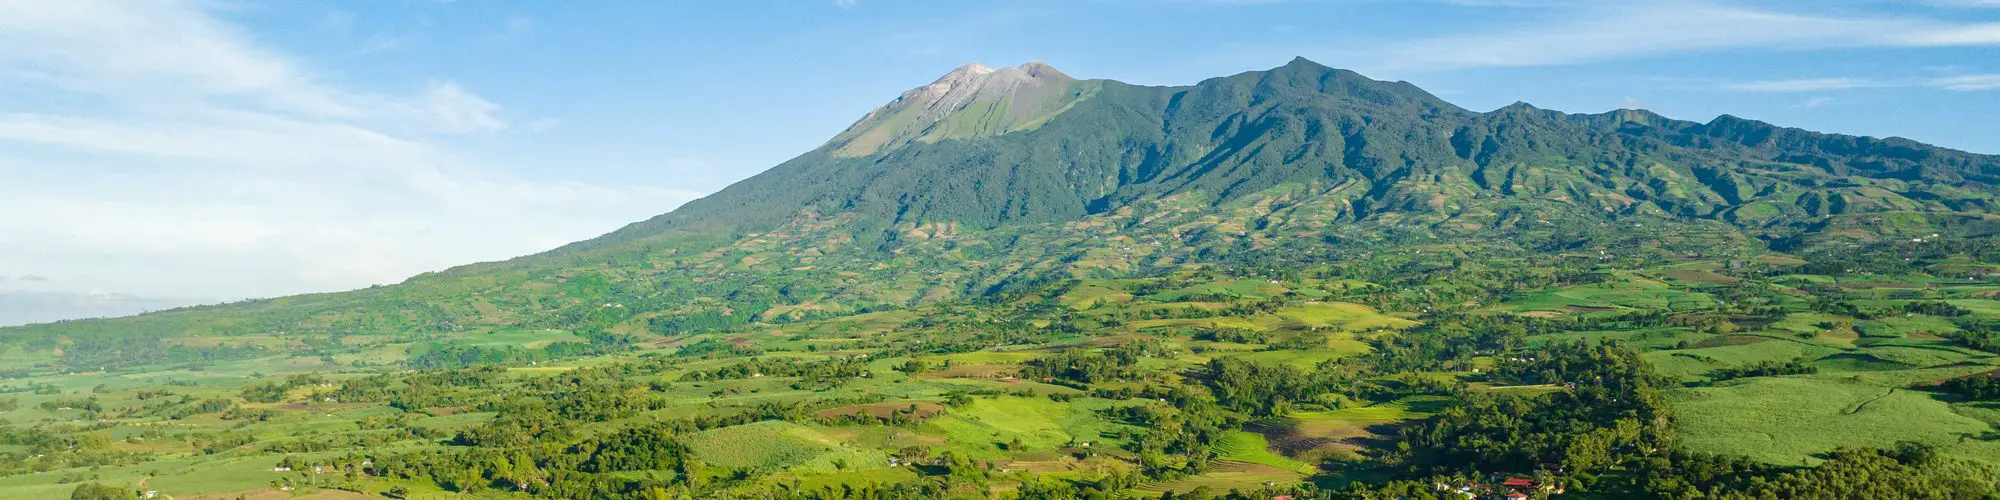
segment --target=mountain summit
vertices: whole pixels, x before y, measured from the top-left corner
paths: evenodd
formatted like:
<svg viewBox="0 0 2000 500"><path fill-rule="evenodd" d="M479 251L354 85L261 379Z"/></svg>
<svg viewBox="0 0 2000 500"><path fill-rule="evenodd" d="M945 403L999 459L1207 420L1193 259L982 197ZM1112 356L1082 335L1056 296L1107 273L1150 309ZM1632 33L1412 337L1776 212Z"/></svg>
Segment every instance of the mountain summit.
<svg viewBox="0 0 2000 500"><path fill-rule="evenodd" d="M894 101L872 112L829 142L837 156L849 157L862 156L901 147L910 143L989 136L1033 128L1067 109L1077 101L1088 98L1092 84L1082 84L1052 67L1038 61L1015 67L994 69L979 63L972 63L953 70L930 84L907 91Z"/></svg>
<svg viewBox="0 0 2000 500"><path fill-rule="evenodd" d="M395 330L419 318L430 328L499 324L575 330L610 328L676 332L696 323L729 324L851 312L992 294L1065 277L1139 275L1227 259L1259 264L1421 244L1478 242L1487 251L1537 252L1612 245L1642 226L1668 242L1703 235L1684 252L1745 248L1801 251L1948 233L1999 233L2000 159L1901 140L1822 134L1726 116L1702 124L1634 110L1580 116L1519 104L1484 113L1466 111L1405 82L1384 82L1298 58L1283 66L1173 87L1136 86L1107 80L1078 80L1040 63L997 69L975 64L961 67L874 110L827 144L668 214L537 256L425 274L399 286L38 328L54 336L73 328L114 328L164 337L226 323L236 329L307 332L359 324ZM606 290L617 291L620 308L603 308Z"/></svg>

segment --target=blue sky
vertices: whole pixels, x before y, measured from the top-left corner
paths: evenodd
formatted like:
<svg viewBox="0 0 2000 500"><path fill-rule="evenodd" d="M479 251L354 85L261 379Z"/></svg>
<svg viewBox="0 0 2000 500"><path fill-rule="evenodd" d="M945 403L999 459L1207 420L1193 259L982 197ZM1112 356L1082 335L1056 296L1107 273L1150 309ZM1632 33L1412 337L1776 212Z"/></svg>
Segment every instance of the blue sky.
<svg viewBox="0 0 2000 500"><path fill-rule="evenodd" d="M2000 149L2000 0L1867 1L1239 0L891 1L887 0L707 1L290 0L0 0L0 214L0 323L393 283L417 272L532 253L656 215L818 145L875 106L969 61L1006 66L1039 59L1075 76L1170 86L1279 65L1297 55L1381 79L1408 80L1462 106L1481 112L1519 101L1575 113L1641 106L1675 118L1705 121L1722 112L1820 131L1899 136L1988 154Z"/></svg>

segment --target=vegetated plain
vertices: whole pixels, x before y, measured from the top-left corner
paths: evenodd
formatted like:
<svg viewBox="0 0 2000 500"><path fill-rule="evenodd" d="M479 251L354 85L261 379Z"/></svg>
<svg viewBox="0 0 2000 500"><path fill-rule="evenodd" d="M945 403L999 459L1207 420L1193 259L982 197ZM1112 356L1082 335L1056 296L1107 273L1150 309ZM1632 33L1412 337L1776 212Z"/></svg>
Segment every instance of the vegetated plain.
<svg viewBox="0 0 2000 500"><path fill-rule="evenodd" d="M964 68L873 113L820 149L671 214L547 254L432 273L391 287L0 330L0 498L159 494L167 497L952 498L1419 498L1440 496L1717 497L1972 497L1999 485L2000 224L1991 215L2000 160L1899 141L1820 135L1727 117L1702 125L1634 111L1572 116L1520 106L1468 113L1411 87L1301 62L1177 88L1070 79L1049 67Z"/></svg>
<svg viewBox="0 0 2000 500"><path fill-rule="evenodd" d="M1937 333L1951 325L2000 321L2000 310L1962 307L1907 313L1992 287L1978 280L1916 285L1868 310L1847 311L1795 286L1836 294L1840 281L1779 271L1737 272L1728 284L1676 280L1648 268L1581 274L1585 282L1510 292L1453 315L1420 312L1436 294L1484 295L1509 280L1464 280L1503 269L1463 263L1457 271L1427 274L1421 286L1401 289L1355 278L1238 276L1217 268L1188 269L1157 278L1066 280L970 306L948 304L693 335L634 334L620 352L492 364L474 359L424 371L383 371L453 344L544 352L557 342L591 345L570 332L493 327L439 335L421 342L350 345L226 362L181 362L93 372L34 373L52 358L13 354L6 419L20 429L66 429L68 466L0 478L0 490L24 497L61 496L82 482L142 487L176 497L271 490L397 492L405 496L528 493L483 469L462 478L399 474L365 465L507 446L485 435L527 432L521 439L617 435L627 427L692 421L677 440L694 466L608 471L612 477L704 484L749 497L798 484L827 492L977 474L953 493L979 496L1036 481L1098 482L1121 477L1134 492L1247 491L1312 482L1333 490L1380 475L1402 429L1452 407L1466 392L1534 398L1576 381L1518 380L1496 375L1553 345L1614 343L1643 351L1641 358L1670 383L1660 388L1681 447L1689 451L1745 456L1771 466L1815 466L1837 448L1923 443L1948 459L2000 465L2000 446L1982 438L2000 422L1996 407L1934 390L1938 380L1993 374L2000 359ZM1220 428L1206 450L1177 456L1149 448L1160 425L1149 412L1185 411L1143 393L1162 390L1252 391L1215 409ZM1324 392L1251 387L1259 377L1312 378L1351 377ZM1515 332L1486 340L1449 336L1446 326L1474 317L1500 322L1481 329ZM1392 268L1425 259L1407 251L1323 269ZM1624 305L1663 296L1709 305L1677 312ZM572 390L589 390L602 408L547 408ZM1886 324L1863 341L1827 332ZM1801 373L1731 373L1797 362ZM4 451L54 451L25 440ZM342 353L391 353L341 364ZM1232 368L1250 370L1251 377L1215 378ZM1163 289L1200 289L1202 294L1152 292ZM1954 299L1978 307L1990 299Z"/></svg>

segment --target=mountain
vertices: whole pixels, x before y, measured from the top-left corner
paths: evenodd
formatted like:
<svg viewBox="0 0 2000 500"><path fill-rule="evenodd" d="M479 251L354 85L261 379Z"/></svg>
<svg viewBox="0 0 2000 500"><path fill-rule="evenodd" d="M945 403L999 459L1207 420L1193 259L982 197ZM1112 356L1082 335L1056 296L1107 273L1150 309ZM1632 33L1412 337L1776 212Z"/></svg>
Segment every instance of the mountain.
<svg viewBox="0 0 2000 500"><path fill-rule="evenodd" d="M1692 123L1637 110L1571 115L1519 103L1484 113L1459 108L1407 83L1379 81L1300 59L1280 67L1167 88L1075 79L1045 65L962 67L873 111L816 149L672 212L542 254L427 273L395 286L0 329L0 497L264 497L287 494L587 498L1379 498L1572 494L1609 498L1952 498L2000 489L2000 222L2000 159L1899 140L1822 134L1728 116Z"/></svg>
<svg viewBox="0 0 2000 500"><path fill-rule="evenodd" d="M75 294L69 293L10 290L0 290L0 326L8 326L57 321L66 318L96 318L126 316L157 310L188 306L199 301L183 299L139 297L102 293Z"/></svg>
<svg viewBox="0 0 2000 500"><path fill-rule="evenodd" d="M1635 109L1596 115L1569 115L1518 104L1484 114L1465 111L1406 83L1381 82L1300 59L1280 68L1206 81L1191 87L1140 87L1105 81L1074 82L1040 65L996 71L969 65L870 114L827 145L667 216L614 233L601 242L625 241L699 221L721 222L739 231L761 231L818 216L853 216L870 229L940 224L988 229L1014 224L1078 220L1176 197L1214 207L1289 185L1307 190L1297 195L1357 222L1418 217L1437 229L1494 223L1508 205L1530 199L1548 210L1719 220L1762 234L1780 237L1830 216L1889 211L1945 213L1990 210L1997 160L1906 141L1817 134L1723 115L1705 124L1673 120ZM876 240L864 231L849 231L865 242Z"/></svg>
<svg viewBox="0 0 2000 500"><path fill-rule="evenodd" d="M1299 58L1281 67L1165 88L1074 78L1041 63L998 69L975 64L959 68L878 108L814 150L667 214L540 255L425 274L390 287L8 330L45 341L82 332L112 332L159 339L189 334L449 332L503 325L675 335L762 322L787 321L983 296L1064 277L1144 275L1203 261L1276 264L1410 245L1478 241L1492 254L1616 248L1662 254L1810 251L1938 233L1984 235L2000 227L1991 213L2000 191L2000 158L1928 146L1913 141L1821 134L1724 115L1704 123L1670 119L1640 109L1570 115L1519 103L1486 113L1464 110L1405 82L1383 82Z"/></svg>
<svg viewBox="0 0 2000 500"><path fill-rule="evenodd" d="M1031 63L997 70L975 63L954 70L931 84L908 91L894 101L870 113L828 143L836 157L858 157L894 150L915 142L933 143L947 139L963 139L995 136L1036 127L1089 96L1096 88L1095 82L1079 82L1043 63Z"/></svg>

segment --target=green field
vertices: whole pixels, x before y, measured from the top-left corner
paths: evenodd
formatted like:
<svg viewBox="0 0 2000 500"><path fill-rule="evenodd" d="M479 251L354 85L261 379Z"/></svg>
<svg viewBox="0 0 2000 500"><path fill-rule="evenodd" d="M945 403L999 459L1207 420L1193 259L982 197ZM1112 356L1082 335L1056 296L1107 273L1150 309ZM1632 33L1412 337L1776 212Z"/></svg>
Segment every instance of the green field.
<svg viewBox="0 0 2000 500"><path fill-rule="evenodd" d="M1242 431L1229 432L1217 445L1217 450L1220 460L1235 461L1262 465L1308 475L1318 472L1316 467L1285 457L1270 450L1270 444L1264 436L1255 433Z"/></svg>
<svg viewBox="0 0 2000 500"><path fill-rule="evenodd" d="M1994 448L1986 445L1960 446L1963 436L1985 432L1990 424L1955 412L1951 406L1920 392L1849 382L1837 377L1783 377L1754 379L1715 387L1683 389L1671 392L1681 432L1690 449L1715 453L1741 454L1776 464L1816 463L1816 456L1840 446L1891 446L1900 441L1915 441L1933 444L1983 460L2000 460L2000 455L1989 454Z"/></svg>

